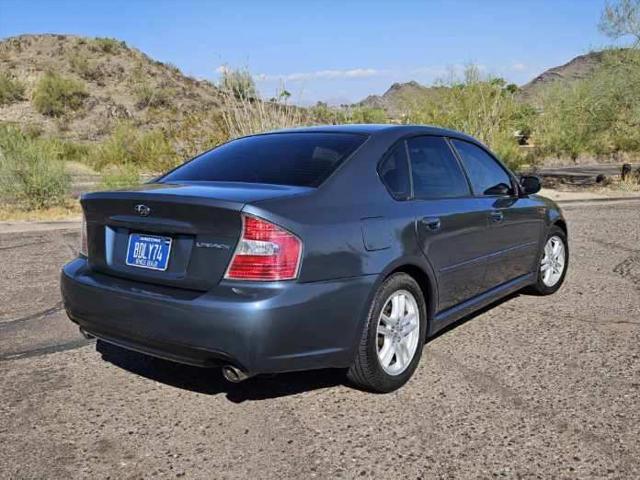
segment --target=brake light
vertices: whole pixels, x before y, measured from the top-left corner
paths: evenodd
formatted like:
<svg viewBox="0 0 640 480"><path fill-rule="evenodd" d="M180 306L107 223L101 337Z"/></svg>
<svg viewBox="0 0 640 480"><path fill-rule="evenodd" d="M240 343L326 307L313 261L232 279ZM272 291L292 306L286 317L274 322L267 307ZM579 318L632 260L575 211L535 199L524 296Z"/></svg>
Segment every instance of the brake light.
<svg viewBox="0 0 640 480"><path fill-rule="evenodd" d="M268 281L296 279L298 273L301 259L302 243L298 237L280 227L265 220L242 214L243 228L242 235L225 276L226 279Z"/></svg>
<svg viewBox="0 0 640 480"><path fill-rule="evenodd" d="M79 254L85 257L88 257L88 240L87 227L86 218L83 212L82 219L80 237L80 247Z"/></svg>

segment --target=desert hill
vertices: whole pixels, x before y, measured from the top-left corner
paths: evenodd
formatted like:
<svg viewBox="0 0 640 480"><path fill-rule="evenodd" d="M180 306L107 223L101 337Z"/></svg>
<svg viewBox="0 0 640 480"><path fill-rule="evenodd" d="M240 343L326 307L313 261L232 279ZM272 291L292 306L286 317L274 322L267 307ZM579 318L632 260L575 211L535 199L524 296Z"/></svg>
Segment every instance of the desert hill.
<svg viewBox="0 0 640 480"><path fill-rule="evenodd" d="M560 82L570 82L588 77L602 63L605 51L596 51L583 55L577 56L565 64L548 69L527 83L521 86L518 92L518 98L525 102L535 102L535 98L549 85ZM436 86L424 86L415 81L410 81L405 83L394 83L383 95L370 95L357 104L359 105L374 108L382 108L391 118L396 118L402 115L414 102L423 100L436 99L439 90L448 87Z"/></svg>
<svg viewBox="0 0 640 480"><path fill-rule="evenodd" d="M187 113L215 109L218 105L218 91L210 82L197 80L183 75L177 67L153 60L140 51L114 39L45 34L41 35L21 35L0 41L0 80L15 82L19 87L19 94L10 101L0 102L0 122L11 122L47 134L78 141L98 141L108 135L120 121L127 121L144 130L164 125ZM34 94L39 81L50 71L81 90L76 92L77 106L73 109L62 114L38 111L34 104Z"/></svg>

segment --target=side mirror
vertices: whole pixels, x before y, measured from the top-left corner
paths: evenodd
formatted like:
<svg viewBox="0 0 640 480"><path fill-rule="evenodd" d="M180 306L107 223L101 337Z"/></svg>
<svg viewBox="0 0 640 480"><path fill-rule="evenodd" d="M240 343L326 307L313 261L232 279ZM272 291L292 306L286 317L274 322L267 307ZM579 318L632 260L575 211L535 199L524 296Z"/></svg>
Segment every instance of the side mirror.
<svg viewBox="0 0 640 480"><path fill-rule="evenodd" d="M520 184L525 195L529 195L537 193L541 190L541 182L539 177L531 175L525 175L520 177Z"/></svg>
<svg viewBox="0 0 640 480"><path fill-rule="evenodd" d="M512 187L504 183L500 183L496 185L489 188L483 192L484 195L497 196L501 196L508 195L512 193Z"/></svg>

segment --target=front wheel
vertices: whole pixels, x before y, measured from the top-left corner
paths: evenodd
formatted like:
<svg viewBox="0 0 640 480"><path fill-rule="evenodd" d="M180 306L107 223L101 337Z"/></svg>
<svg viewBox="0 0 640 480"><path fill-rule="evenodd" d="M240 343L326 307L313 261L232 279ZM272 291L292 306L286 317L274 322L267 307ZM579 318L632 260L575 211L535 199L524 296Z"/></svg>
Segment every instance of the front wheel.
<svg viewBox="0 0 640 480"><path fill-rule="evenodd" d="M359 387L371 391L384 393L396 390L407 382L417 367L425 340L427 319L425 299L419 286L411 276L403 273L398 273L389 277L379 288L372 303L354 362L347 374L350 380Z"/></svg>
<svg viewBox="0 0 640 480"><path fill-rule="evenodd" d="M569 258L569 249L566 235L563 230L554 225L551 229L546 239L544 248L539 257L538 277L536 282L532 287L533 292L539 295L549 295L555 293L561 286L564 281L567 270Z"/></svg>

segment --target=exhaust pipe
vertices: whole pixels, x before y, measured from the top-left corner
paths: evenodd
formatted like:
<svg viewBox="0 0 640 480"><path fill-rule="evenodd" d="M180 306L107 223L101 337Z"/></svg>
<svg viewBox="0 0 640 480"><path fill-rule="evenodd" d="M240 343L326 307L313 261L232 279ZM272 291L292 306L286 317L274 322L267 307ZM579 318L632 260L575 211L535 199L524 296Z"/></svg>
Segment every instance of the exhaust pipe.
<svg viewBox="0 0 640 480"><path fill-rule="evenodd" d="M222 368L222 373L224 378L228 381L232 383L239 383L249 378L248 374L242 370L232 365L224 365Z"/></svg>
<svg viewBox="0 0 640 480"><path fill-rule="evenodd" d="M79 328L79 330L82 335L85 339L90 340L95 339L95 336L89 333L85 330L83 328Z"/></svg>

